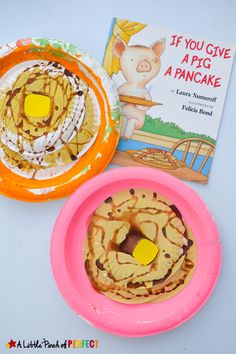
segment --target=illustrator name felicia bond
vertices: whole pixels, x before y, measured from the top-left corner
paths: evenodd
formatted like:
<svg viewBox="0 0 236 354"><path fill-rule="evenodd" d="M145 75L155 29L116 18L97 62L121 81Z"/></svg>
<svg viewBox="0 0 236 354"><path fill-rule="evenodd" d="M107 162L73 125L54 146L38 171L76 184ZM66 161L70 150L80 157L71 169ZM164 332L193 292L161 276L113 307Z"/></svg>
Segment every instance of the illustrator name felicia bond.
<svg viewBox="0 0 236 354"><path fill-rule="evenodd" d="M190 106L182 105L182 110L188 111L191 112L200 114L208 116L212 116L213 112L214 111L209 111L202 109L203 108L198 109L195 107Z"/></svg>
<svg viewBox="0 0 236 354"><path fill-rule="evenodd" d="M218 97L213 97L203 96L196 93L191 93L177 89L176 91L176 95L177 94L198 99L211 102L216 102L217 98Z"/></svg>

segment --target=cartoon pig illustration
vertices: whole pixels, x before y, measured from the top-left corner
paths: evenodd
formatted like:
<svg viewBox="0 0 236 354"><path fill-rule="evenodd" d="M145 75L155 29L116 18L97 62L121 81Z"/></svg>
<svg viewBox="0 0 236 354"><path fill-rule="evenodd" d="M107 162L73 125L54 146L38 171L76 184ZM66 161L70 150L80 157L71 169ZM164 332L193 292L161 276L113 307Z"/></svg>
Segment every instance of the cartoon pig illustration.
<svg viewBox="0 0 236 354"><path fill-rule="evenodd" d="M151 96L145 86L159 73L161 65L160 58L164 51L165 47L165 40L164 38L157 41L148 47L141 45L131 45L129 46L123 41L119 35L117 35L113 44L113 55L120 59L121 70L127 82L120 86L118 90L119 95L132 96L148 100L152 100ZM124 103L121 108L122 118L122 123L121 136L126 140L132 137L135 129L141 129L144 123L146 112L150 107L129 103Z"/></svg>

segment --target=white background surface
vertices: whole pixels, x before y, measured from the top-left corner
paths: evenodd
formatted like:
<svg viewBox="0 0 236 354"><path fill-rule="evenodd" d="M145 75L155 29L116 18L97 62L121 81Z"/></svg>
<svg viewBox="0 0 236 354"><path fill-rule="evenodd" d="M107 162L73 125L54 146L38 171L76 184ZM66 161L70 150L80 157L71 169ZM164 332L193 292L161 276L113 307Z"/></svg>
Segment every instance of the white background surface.
<svg viewBox="0 0 236 354"><path fill-rule="evenodd" d="M104 333L92 327L73 313L65 303L58 291L52 276L49 260L49 247L52 228L64 200L40 204L24 203L0 197L0 228L1 232L0 257L0 353L9 352L4 346L11 338L15 340L30 340L46 338L50 340L79 339L99 339L99 349L73 349L89 353L108 354L113 353L142 354L148 352L158 354L178 354L182 353L201 354L234 354L236 350L236 250L235 217L236 199L235 177L236 173L236 109L235 100L236 72L234 67L230 83L209 184L205 186L195 184L191 185L202 197L216 218L223 244L223 268L215 292L203 309L191 320L175 330L157 336L135 339L125 339ZM2 44L18 38L33 36L43 36L60 38L71 42L88 51L101 62L112 16L121 17L204 37L236 44L236 0L192 1L147 1L135 0L105 1L55 0L25 1L0 0L0 40ZM12 349L13 352L47 352L64 353L68 350Z"/></svg>

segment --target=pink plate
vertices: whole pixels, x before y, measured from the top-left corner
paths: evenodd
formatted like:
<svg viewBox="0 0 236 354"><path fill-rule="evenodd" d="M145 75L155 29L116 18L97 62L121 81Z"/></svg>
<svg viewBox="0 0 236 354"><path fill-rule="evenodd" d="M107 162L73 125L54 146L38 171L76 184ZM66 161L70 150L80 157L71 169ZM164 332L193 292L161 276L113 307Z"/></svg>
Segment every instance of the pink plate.
<svg viewBox="0 0 236 354"><path fill-rule="evenodd" d="M147 168L129 167L110 170L95 177L88 181L75 191L63 208L54 226L51 243L51 265L57 285L64 298L71 308L83 318L93 325L105 331L118 335L136 337L157 334L174 328L192 317L203 305L211 295L219 275L221 263L221 245L216 225L209 211L201 199L193 190L176 178L161 171ZM180 211L195 236L197 247L197 264L191 280L181 292L169 299L162 302L133 305L123 304L113 301L95 290L88 279L85 269L82 251L87 229L91 216L98 206L107 198L116 192L131 188L146 188L161 193L172 201Z"/></svg>

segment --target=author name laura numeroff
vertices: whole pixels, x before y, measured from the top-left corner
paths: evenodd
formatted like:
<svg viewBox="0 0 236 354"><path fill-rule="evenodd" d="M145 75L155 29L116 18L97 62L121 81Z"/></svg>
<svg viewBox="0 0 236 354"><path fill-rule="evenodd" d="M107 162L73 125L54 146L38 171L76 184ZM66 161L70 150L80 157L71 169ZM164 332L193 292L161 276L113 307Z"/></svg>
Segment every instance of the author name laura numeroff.
<svg viewBox="0 0 236 354"><path fill-rule="evenodd" d="M215 103L217 99L217 97L211 97L199 95L196 93L192 93L184 91L177 89L176 92L176 94L185 96L197 99L204 101ZM212 110L210 111L201 108L199 109L190 105L182 105L182 110L200 114L208 116L212 116L213 115L213 111Z"/></svg>

